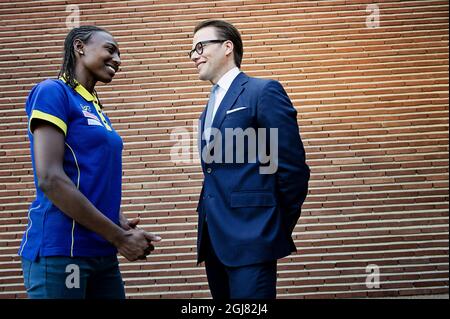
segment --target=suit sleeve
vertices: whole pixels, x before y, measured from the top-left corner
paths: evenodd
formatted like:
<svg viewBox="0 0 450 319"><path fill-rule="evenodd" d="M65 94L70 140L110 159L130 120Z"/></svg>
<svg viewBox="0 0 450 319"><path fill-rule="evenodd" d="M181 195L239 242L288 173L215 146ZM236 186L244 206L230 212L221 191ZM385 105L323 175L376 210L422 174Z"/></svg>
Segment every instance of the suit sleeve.
<svg viewBox="0 0 450 319"><path fill-rule="evenodd" d="M277 196L282 214L289 232L292 233L300 215L301 211L301 207L307 195L308 189L308 183L310 176L310 169L306 163L304 147L299 132L299 128L297 122L297 112L293 106L287 94L280 83L276 81L269 81L263 88L258 101L258 126L267 129L276 128L278 133L278 167L276 171L277 191Z"/></svg>

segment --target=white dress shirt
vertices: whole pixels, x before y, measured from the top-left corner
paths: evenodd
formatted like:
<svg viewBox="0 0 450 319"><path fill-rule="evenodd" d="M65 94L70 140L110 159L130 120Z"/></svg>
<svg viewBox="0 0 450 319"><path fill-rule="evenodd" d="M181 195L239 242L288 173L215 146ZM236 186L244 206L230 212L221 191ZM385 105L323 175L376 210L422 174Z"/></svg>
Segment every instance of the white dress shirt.
<svg viewBox="0 0 450 319"><path fill-rule="evenodd" d="M221 77L217 84L219 86L217 90L216 95L213 113L212 121L213 121L216 113L223 99L231 85L234 80L239 74L241 72L238 67L234 67Z"/></svg>

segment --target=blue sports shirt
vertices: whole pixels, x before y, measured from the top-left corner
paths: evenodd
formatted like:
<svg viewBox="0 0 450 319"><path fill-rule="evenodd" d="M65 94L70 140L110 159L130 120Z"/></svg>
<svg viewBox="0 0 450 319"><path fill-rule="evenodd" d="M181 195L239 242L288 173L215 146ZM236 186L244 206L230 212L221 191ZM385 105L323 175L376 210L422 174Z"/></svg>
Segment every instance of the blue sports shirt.
<svg viewBox="0 0 450 319"><path fill-rule="evenodd" d="M28 131L36 192L36 198L32 203L28 212L28 225L24 233L18 255L30 260L34 260L39 256L95 257L112 255L117 253L117 249L99 235L78 224L54 205L38 187L35 166L32 125L35 119L44 120L58 127L65 134L65 147L63 165L64 171L74 184L88 199L97 209L119 226L119 219L121 196L122 154L123 144L121 138L112 127L110 121L100 108L97 98L88 91L80 84L74 90L61 79L48 79L35 86L31 91L26 102L26 111L28 118Z"/></svg>

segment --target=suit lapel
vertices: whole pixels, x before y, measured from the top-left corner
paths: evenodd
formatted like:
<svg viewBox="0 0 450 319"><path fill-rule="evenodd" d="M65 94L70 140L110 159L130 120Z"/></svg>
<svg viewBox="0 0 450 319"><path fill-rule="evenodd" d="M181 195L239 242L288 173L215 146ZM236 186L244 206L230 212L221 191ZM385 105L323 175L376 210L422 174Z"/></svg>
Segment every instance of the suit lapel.
<svg viewBox="0 0 450 319"><path fill-rule="evenodd" d="M212 127L218 129L221 127L222 123L225 119L226 113L235 103L237 99L244 89L244 84L248 81L248 77L245 73L241 72L234 80L231 85L218 108L217 112L212 123ZM216 140L216 136L217 132L215 132L214 136L214 140L210 143L209 148L212 148Z"/></svg>
<svg viewBox="0 0 450 319"><path fill-rule="evenodd" d="M206 105L199 119L198 138L197 142L198 144L199 149L198 150L201 164L204 166L204 162L202 156L202 151L206 145L206 141L202 138L204 129L204 122L206 115L206 111L207 105Z"/></svg>
<svg viewBox="0 0 450 319"><path fill-rule="evenodd" d="M234 80L219 106L219 107L213 121L212 127L219 129L221 125L225 118L227 112L235 103L237 99L244 89L244 84L248 81L248 77L245 73L241 72ZM198 144L202 146L199 151L200 159L202 166L204 166L204 162L202 156L202 151L206 145L206 141L202 138L204 129L204 122L206 115L206 106L200 117L199 137ZM214 140L210 143L208 147L208 151L212 148L216 140L217 131L214 135Z"/></svg>
<svg viewBox="0 0 450 319"><path fill-rule="evenodd" d="M248 81L248 77L245 73L241 72L234 80L219 106L213 122L211 126L219 129L226 115L226 113L234 104L238 97L244 89L243 85Z"/></svg>

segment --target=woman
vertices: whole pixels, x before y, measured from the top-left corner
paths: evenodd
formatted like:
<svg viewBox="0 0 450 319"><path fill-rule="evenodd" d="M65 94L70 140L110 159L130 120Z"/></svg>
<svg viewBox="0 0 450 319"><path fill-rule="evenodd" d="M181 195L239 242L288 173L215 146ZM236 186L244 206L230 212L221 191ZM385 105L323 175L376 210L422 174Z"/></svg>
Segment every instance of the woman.
<svg viewBox="0 0 450 319"><path fill-rule="evenodd" d="M29 120L29 134L36 192L36 198L29 209L28 224L19 251L22 261L25 285L29 298L125 298L124 288L118 265L117 251L130 261L145 258L153 248L151 241L160 241L159 237L136 228L138 220L129 221L120 213L122 168L121 164L122 140L114 130L107 116L103 113L101 104L94 89L97 82L110 83L121 63L118 45L111 34L105 30L94 26L83 26L71 30L65 39L63 64L59 79L48 79L35 86L29 94L26 104L26 110Z"/></svg>

